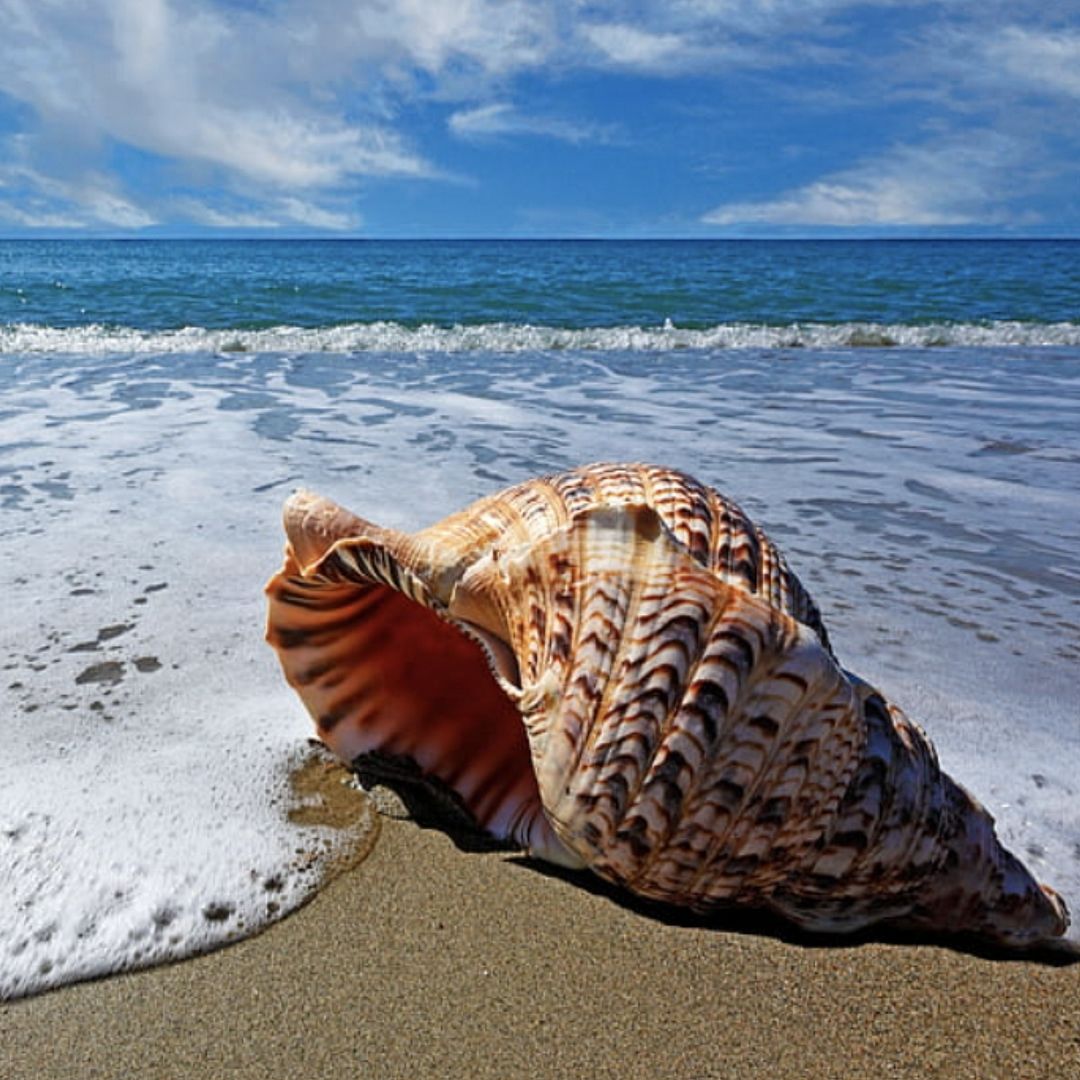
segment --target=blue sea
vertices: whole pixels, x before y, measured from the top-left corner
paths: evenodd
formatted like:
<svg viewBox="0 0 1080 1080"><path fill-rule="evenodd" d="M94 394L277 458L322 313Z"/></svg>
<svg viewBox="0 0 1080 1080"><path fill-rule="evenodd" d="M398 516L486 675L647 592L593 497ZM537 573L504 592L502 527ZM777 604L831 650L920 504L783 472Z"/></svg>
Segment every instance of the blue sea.
<svg viewBox="0 0 1080 1080"><path fill-rule="evenodd" d="M292 488L306 485L385 525L414 529L508 483L593 460L650 460L686 470L732 496L773 535L820 606L842 664L877 685L930 732L946 769L988 805L1007 844L1080 909L1080 241L0 241L0 703L0 999L215 947L283 916L317 888L334 854L365 839L287 820L311 726L263 642L263 584L281 561L280 504Z"/></svg>
<svg viewBox="0 0 1080 1080"><path fill-rule="evenodd" d="M5 351L182 351L229 348L352 351L421 349L503 351L542 349L661 351L673 348L1030 345L1080 345L1080 241L153 241L0 241L0 347Z"/></svg>

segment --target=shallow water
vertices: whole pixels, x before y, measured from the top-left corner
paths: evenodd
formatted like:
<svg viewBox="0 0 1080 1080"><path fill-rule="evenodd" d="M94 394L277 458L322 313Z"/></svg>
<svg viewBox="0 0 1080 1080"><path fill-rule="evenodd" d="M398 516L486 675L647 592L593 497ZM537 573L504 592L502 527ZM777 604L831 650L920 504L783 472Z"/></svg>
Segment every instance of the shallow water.
<svg viewBox="0 0 1080 1080"><path fill-rule="evenodd" d="M2 625L0 860L12 870L0 883L0 994L23 993L90 974L208 948L281 916L317 886L333 834L287 823L288 774L302 753L311 726L262 641L262 585L281 560L280 503L294 486L309 486L382 523L413 529L507 483L596 459L651 460L685 469L736 498L778 541L821 607L843 664L878 685L930 731L946 768L989 806L1005 839L1041 877L1080 905L1080 739L1075 682L1080 643L1080 349L855 349L777 350L276 353L12 354L0 358L0 579L7 601Z"/></svg>

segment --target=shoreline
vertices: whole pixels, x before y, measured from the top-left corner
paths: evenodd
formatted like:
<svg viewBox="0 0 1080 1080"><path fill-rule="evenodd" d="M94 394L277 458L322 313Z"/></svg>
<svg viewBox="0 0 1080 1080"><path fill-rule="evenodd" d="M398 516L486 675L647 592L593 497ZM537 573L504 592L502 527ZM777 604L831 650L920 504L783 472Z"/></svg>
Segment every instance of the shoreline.
<svg viewBox="0 0 1080 1080"><path fill-rule="evenodd" d="M1063 1076L1080 1072L1080 964L980 956L938 944L863 940L847 943L794 940L755 928L721 929L650 917L570 878L541 872L515 855L462 852L441 832L384 816L374 850L362 863L338 876L299 910L250 939L186 961L70 986L0 1006L0 1040L8 1080L109 1076L492 1076L750 1077L755 1076Z"/></svg>

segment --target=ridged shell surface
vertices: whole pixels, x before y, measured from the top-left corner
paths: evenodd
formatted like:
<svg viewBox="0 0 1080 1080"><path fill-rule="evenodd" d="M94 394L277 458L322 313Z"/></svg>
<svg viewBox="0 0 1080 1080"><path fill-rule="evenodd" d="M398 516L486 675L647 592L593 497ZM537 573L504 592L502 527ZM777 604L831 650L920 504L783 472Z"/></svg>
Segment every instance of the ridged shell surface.
<svg viewBox="0 0 1080 1080"><path fill-rule="evenodd" d="M844 931L885 919L1023 945L1065 932L1065 905L998 843L987 811L941 771L925 734L884 696L838 666L817 608L772 542L731 501L682 473L646 465L594 465L516 485L413 535L379 528L316 496L300 493L286 505L286 564L270 584L269 638L326 742L347 760L377 753L414 762L421 773L450 788L482 826L556 862L584 866L641 896L704 911L729 903L766 907L814 930Z"/></svg>

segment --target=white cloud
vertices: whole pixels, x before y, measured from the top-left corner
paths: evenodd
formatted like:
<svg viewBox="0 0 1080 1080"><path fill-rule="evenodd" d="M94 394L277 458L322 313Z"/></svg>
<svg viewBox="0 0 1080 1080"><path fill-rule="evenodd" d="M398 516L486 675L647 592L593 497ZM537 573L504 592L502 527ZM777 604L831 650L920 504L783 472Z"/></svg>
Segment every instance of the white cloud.
<svg viewBox="0 0 1080 1080"><path fill-rule="evenodd" d="M617 65L654 70L666 68L687 57L692 50L688 42L676 33L644 30L636 26L623 23L586 24L582 29L583 35L602 55L605 59Z"/></svg>
<svg viewBox="0 0 1080 1080"><path fill-rule="evenodd" d="M1012 141L990 132L973 132L968 136L919 147L898 147L882 157L833 174L769 200L731 202L717 207L701 219L707 224L726 226L755 224L843 228L860 227L926 227L1003 224L1009 221L1006 205L1008 172L1018 159L1020 149Z"/></svg>
<svg viewBox="0 0 1080 1080"><path fill-rule="evenodd" d="M103 223L125 229L141 229L157 223L155 216L122 195L110 190L106 181L99 185L84 182L75 190L71 191L69 197L86 208L90 220Z"/></svg>
<svg viewBox="0 0 1080 1080"><path fill-rule="evenodd" d="M157 125L140 138L137 145L167 156L205 162L266 184L292 188L332 187L353 176L395 176L420 177L432 174L432 168L407 150L397 134L377 127L353 127L331 117L319 118L277 113L245 111L209 106L200 112L197 122L191 124Z"/></svg>
<svg viewBox="0 0 1080 1080"><path fill-rule="evenodd" d="M1032 88L1067 97L1080 98L1080 32L1043 31L1014 26L1009 26L994 31L983 40L981 50L986 62L999 78L1004 74Z"/></svg>
<svg viewBox="0 0 1080 1080"><path fill-rule="evenodd" d="M359 12L356 25L361 32L355 40L362 47L371 42L379 42L401 52L426 71L438 73L454 62L463 62L489 73L500 73L535 66L548 58L555 42L554 17L556 4L524 0L459 0L435 4L428 0L392 0L384 3L336 4L339 9L351 7Z"/></svg>
<svg viewBox="0 0 1080 1080"><path fill-rule="evenodd" d="M55 212L47 208L33 205L26 206L12 203L6 200L0 200L0 222L6 222L22 228L60 230L81 229L88 223L84 220L73 215Z"/></svg>
<svg viewBox="0 0 1080 1080"><path fill-rule="evenodd" d="M600 125L577 123L556 117L524 115L508 103L498 102L456 111L446 121L452 133L460 138L474 140L519 135L548 137L576 144L587 142L606 142L612 139L612 129Z"/></svg>
<svg viewBox="0 0 1080 1080"><path fill-rule="evenodd" d="M245 229L258 230L278 228L281 223L280 219L259 210L214 206L194 198L182 198L171 201L170 211L185 221L214 228L227 229Z"/></svg>
<svg viewBox="0 0 1080 1080"><path fill-rule="evenodd" d="M58 0L37 5L24 0L0 0L0 19L8 27L0 42L0 91L28 106L37 115L38 156L58 178L80 174L98 156L97 147L111 141L182 164L215 170L225 183L292 190L326 188L370 176L422 177L436 172L398 133L374 116L349 117L331 85L315 80L301 87L292 77L290 59L305 16L298 5L281 24L255 12L228 11L197 0ZM101 202L102 221L119 225L123 208ZM32 141L25 142L24 153L34 154ZM133 228L139 215L128 215Z"/></svg>
<svg viewBox="0 0 1080 1080"><path fill-rule="evenodd" d="M846 56L829 19L856 8L900 6L904 0L752 0L647 0L634 6L630 19L626 4L615 0L589 6L590 20L580 25L579 33L589 51L591 63L658 75L677 76L692 72L723 72L735 67L764 68L784 67L795 61L843 60Z"/></svg>
<svg viewBox="0 0 1080 1080"><path fill-rule="evenodd" d="M0 215L13 223L29 227L68 228L104 225L124 229L140 229L155 224L157 220L152 213L118 191L115 183L109 176L96 172L85 172L70 180L59 179L42 173L22 163L15 162L0 167L0 186L14 193L20 201L6 200ZM9 141L6 149L18 151L19 141Z"/></svg>
<svg viewBox="0 0 1080 1080"><path fill-rule="evenodd" d="M288 197L280 200L278 205L282 214L290 221L317 229L333 231L350 231L358 229L362 222L358 215L336 211L295 198Z"/></svg>
<svg viewBox="0 0 1080 1080"><path fill-rule="evenodd" d="M232 199L214 204L207 201L188 197L171 200L168 208L172 217L212 228L238 230L273 231L297 225L325 231L350 232L357 231L362 225L362 219L358 214L331 209L321 204L287 196L255 205L244 205Z"/></svg>

